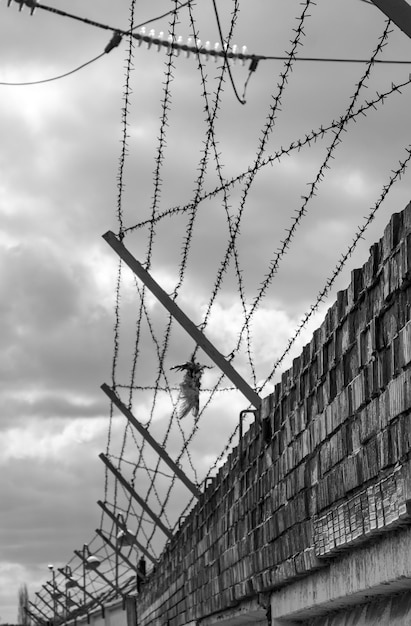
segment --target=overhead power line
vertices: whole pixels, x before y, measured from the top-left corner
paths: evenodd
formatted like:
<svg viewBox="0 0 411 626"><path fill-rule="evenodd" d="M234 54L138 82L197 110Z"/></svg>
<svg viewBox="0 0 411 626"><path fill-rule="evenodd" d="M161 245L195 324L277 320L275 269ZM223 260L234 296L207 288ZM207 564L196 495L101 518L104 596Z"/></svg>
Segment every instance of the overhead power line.
<svg viewBox="0 0 411 626"><path fill-rule="evenodd" d="M210 42L194 41L190 36L184 44L182 36L164 38L164 33L160 32L157 37L153 29L147 34L145 30L146 25L170 15L172 10L143 22L135 26L130 30L121 29L70 13L56 8L34 3L33 0L16 0L20 5L20 10L23 5L27 5L33 11L33 7L51 12L61 16L70 18L95 27L114 32L113 36L103 52L82 64L64 73L49 78L32 81L11 82L7 81L0 81L0 85L7 86L31 86L51 82L65 78L81 70L95 62L120 44L123 36L133 36L140 44L145 43L148 49L156 48L158 52L163 48L174 50L177 56L182 52L188 57L192 54L204 56L207 60L211 57L215 60L222 58L226 60L239 61L244 65L246 61L250 61L249 69L250 73L247 79L244 92L252 72L256 71L259 61L287 61L288 55L266 55L247 53L247 46L242 46L241 52L236 44L230 49L217 42L212 49ZM301 56L295 58L296 62L333 63L349 63L364 64L368 63L369 59L356 58L322 57L305 57ZM384 66L384 64L407 65L411 64L411 60L380 59L373 62ZM240 103L245 104L244 95L241 99L236 89L229 64L227 68L234 92ZM188 2L180 4L179 8L186 6ZM223 41L221 27L219 27L220 37ZM137 28L141 29L139 33L132 32ZM361 0L370 4L367 0Z"/></svg>

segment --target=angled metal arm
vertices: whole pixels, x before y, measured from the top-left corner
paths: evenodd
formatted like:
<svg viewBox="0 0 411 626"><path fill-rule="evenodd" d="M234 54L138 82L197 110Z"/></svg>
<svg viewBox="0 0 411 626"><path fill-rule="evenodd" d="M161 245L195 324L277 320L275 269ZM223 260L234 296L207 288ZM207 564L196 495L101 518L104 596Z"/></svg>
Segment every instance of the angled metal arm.
<svg viewBox="0 0 411 626"><path fill-rule="evenodd" d="M102 602L97 598L96 598L84 588L81 584L77 582L77 587L88 597L94 602L92 603L98 604L104 611L104 606ZM67 580L70 580L70 576L65 572L63 568L58 568L58 571L64 575Z"/></svg>
<svg viewBox="0 0 411 626"><path fill-rule="evenodd" d="M122 530L126 531L127 529L125 525L120 522L114 514L108 508L100 499L97 503L102 509L112 520ZM154 564L156 563L156 559L152 556L144 546L138 542L138 541L134 536L134 543L141 552Z"/></svg>
<svg viewBox="0 0 411 626"><path fill-rule="evenodd" d="M31 617L32 620L41 626L44 624L44 621L40 618L34 614L25 606L24 605L23 609L28 616Z"/></svg>
<svg viewBox="0 0 411 626"><path fill-rule="evenodd" d="M106 456L102 453L98 456L104 463L111 472L115 475L118 480L125 488L129 493L137 502L141 507L152 519L166 535L169 539L173 539L173 534L164 524L161 520L151 509L147 504L135 491L129 484L121 474L112 464Z"/></svg>
<svg viewBox="0 0 411 626"><path fill-rule="evenodd" d="M411 6L404 0L371 0L375 6L377 6L391 21L395 23L397 27L404 32L407 36L411 38Z"/></svg>
<svg viewBox="0 0 411 626"><path fill-rule="evenodd" d="M39 592L35 592L35 595L53 612L54 612L54 607L50 604L41 596ZM48 589L44 589L49 593L50 593ZM38 610L40 610L39 608Z"/></svg>
<svg viewBox="0 0 411 626"><path fill-rule="evenodd" d="M176 320L219 368L258 410L261 405L261 398L231 365L189 318L176 304L135 258L115 235L110 230L102 236L105 240L138 277Z"/></svg>
<svg viewBox="0 0 411 626"><path fill-rule="evenodd" d="M134 564L123 554L119 548L114 545L111 541L100 529L96 529L96 533L102 538L105 543L111 547L113 551L117 553L127 564L128 566L136 572L137 576L143 580L145 580L139 571L136 564Z"/></svg>
<svg viewBox="0 0 411 626"><path fill-rule="evenodd" d="M29 604L44 617L46 621L52 621L40 608L35 605L30 601L29 600ZM48 607L48 604L39 596L39 597ZM36 595L39 595L37 592Z"/></svg>
<svg viewBox="0 0 411 626"><path fill-rule="evenodd" d="M201 493L194 483L192 483L181 469L169 456L163 447L159 445L149 432L147 428L142 425L134 416L132 412L125 406L117 395L108 385L104 383L101 388L127 419L145 439L169 467L178 477L191 492L195 497L199 498Z"/></svg>
<svg viewBox="0 0 411 626"><path fill-rule="evenodd" d="M123 595L120 589L115 585L101 572L97 569L92 570L96 573L96 574L104 580L106 584L112 588L117 594L122 595ZM87 561L79 551L75 550L74 551L75 555L79 558L80 558L84 565L88 562Z"/></svg>

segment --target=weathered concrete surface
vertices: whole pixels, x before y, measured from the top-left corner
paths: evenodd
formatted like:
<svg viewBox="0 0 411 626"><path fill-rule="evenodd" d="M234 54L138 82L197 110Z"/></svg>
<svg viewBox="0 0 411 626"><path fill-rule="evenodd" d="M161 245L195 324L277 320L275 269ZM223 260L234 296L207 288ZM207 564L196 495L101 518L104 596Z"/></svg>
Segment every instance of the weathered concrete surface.
<svg viewBox="0 0 411 626"><path fill-rule="evenodd" d="M241 602L237 607L221 612L205 618L200 621L201 626L243 626L249 624L256 626L263 624L266 626L267 622L267 610L259 603L258 599L255 599L247 601Z"/></svg>
<svg viewBox="0 0 411 626"><path fill-rule="evenodd" d="M349 610L342 611L327 617L318 618L308 622L307 626L409 626L411 623L411 592L399 594L389 598L382 598L376 601L361 605Z"/></svg>
<svg viewBox="0 0 411 626"><path fill-rule="evenodd" d="M336 611L348 606L362 604L371 598L411 590L411 528L405 528L392 533L388 533L374 543L356 549L330 562L327 567L281 589L273 593L271 597L272 616L276 619L307 620L312 617Z"/></svg>
<svg viewBox="0 0 411 626"><path fill-rule="evenodd" d="M129 597L124 600L115 600L112 604L105 607L104 616L103 616L101 608L96 609L91 612L89 616L89 622L91 626L137 626L135 604L135 597ZM86 617L84 616L74 622L70 621L70 625L76 623L84 626L88 623Z"/></svg>
<svg viewBox="0 0 411 626"><path fill-rule="evenodd" d="M352 272L349 288L339 292L323 323L270 396L264 398L261 414L243 438L242 459L235 448L165 551L138 599L139 626L181 626L194 622L233 620L229 624L244 623L235 611L267 593L274 593L273 620L305 620L322 610L338 610L348 602L362 602L386 589L398 591L409 584L410 570L404 554L411 554L407 530L397 530L411 521L411 204L403 212L393 215L382 239L370 248L370 257L363 267ZM388 578L378 579L383 570Z"/></svg>

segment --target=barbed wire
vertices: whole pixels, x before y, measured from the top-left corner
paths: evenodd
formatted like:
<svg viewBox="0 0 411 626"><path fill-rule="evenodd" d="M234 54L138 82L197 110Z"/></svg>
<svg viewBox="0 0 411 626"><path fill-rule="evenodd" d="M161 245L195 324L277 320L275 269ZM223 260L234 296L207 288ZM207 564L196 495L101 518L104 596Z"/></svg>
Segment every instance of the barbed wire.
<svg viewBox="0 0 411 626"><path fill-rule="evenodd" d="M329 132L339 128L345 116L344 114L339 120L334 120L327 126L321 125L318 129L309 131L302 140L301 137L291 142L287 148L282 147L272 155L270 155L261 161L260 169L268 165L272 165L284 156L288 156L295 150L299 152L303 147L311 147L311 143L323 138ZM401 93L401 89L411 85L411 74L408 79L401 83L391 83L391 88L381 94L377 92L375 98L367 101L355 111L351 113L347 121L354 120L361 115L365 115L368 110L372 109L377 110L377 104L384 104L386 99L394 93ZM200 198L199 202L213 198L221 192L232 187L237 183L242 181L250 172L250 168L231 178L221 185L216 187L211 191L206 193ZM156 223L166 218L172 217L176 215L183 215L190 210L191 204L181 206L179 205L165 210L155 218ZM125 233L129 233L146 226L150 224L152 220L145 220L132 226L125 228Z"/></svg>
<svg viewBox="0 0 411 626"><path fill-rule="evenodd" d="M199 48L199 31L191 2L182 3L176 0L171 15L169 35L174 42L178 12L183 6L187 8L195 46L198 74L200 78L206 133L191 202L183 207L179 206L160 212L163 164L165 159L174 66L173 47L169 48L165 67L159 132L153 176L153 192L150 219L130 227L125 226L122 206L124 187L124 168L128 154L128 119L130 106L133 51L133 30L135 0L131 0L129 42L126 64L122 114L122 140L117 181L117 218L120 240L138 228L149 227L145 264L147 269L151 267L156 241L156 225L166 217L183 216L186 222L176 283L171 298L177 300L186 277L199 207L204 200L222 194L221 200L227 226L228 244L220 262L200 328L206 329L229 264L233 260L237 293L242 313L242 325L235 345L227 360L233 361L246 337L245 353L255 388L257 379L252 348L251 323L307 210L308 205L316 194L349 122L384 104L385 99L411 83L411 78L400 85L391 84L391 89L354 110L360 93L388 37L389 22L380 38L362 77L357 85L346 112L326 128L322 126L272 155L265 156L268 140L276 124L284 92L305 33L304 29L309 9L316 4L311 0L305 1L284 67L280 75L264 126L261 130L254 160L247 170L228 180L224 179L222 160L218 150L215 126L221 101L226 74L230 75L228 52L224 56L212 102ZM269 263L268 271L250 305L247 304L241 269L238 244L241 224L249 193L258 172L267 165L326 136L331 131L335 135L326 150L325 157L301 205L292 217L284 239ZM166 393L172 409L166 420L161 445L166 448L173 426L182 442L175 460L179 466L185 454L198 487L199 482L197 470L190 451L193 439L200 431L201 419L217 392L232 391L235 387L220 387L225 376L220 375L214 387L202 389L205 400L187 435L176 415L177 401L174 394L179 388L170 384L166 363L173 324L172 316L168 317L162 337L157 337L146 298L146 287L140 288L135 278L135 293L140 303L136 313L134 343L128 384L119 383L118 362L120 349L122 271L124 266L119 262L115 292L113 357L111 367L111 382L114 390L124 389L130 410L139 392L152 391L152 400L146 428L152 423L160 393ZM113 407L111 402L106 455L131 476L130 483L132 487L142 471L148 486L142 497L146 504L155 499L159 518L164 519L168 528L176 530L180 521L173 524L166 514L177 476L160 471L161 459L148 463L145 457L145 439L139 442L129 422L125 425L118 453L112 451ZM399 163L364 222L356 231L352 242L342 256L271 371L256 391L261 392L270 381L307 323L327 295L388 193L405 171L411 159L411 145L406 150L407 155ZM109 505L115 514L122 512L125 523L130 519L137 525L136 536L142 535L146 547L155 553L154 540L158 526L143 513L126 488L115 479ZM148 334L154 347L156 366L154 384L138 385L136 379L140 362L143 324L147 324ZM104 541L95 548L102 561L102 573L126 584L127 567L119 569L117 557ZM97 574L92 574L88 582L95 597L111 597L113 592ZM204 483L227 455L238 432L236 428L206 474ZM206 173L212 156L219 185L209 192L204 191ZM237 183L243 184L237 213L231 213L230 192ZM229 33L224 48L229 51L240 3L235 0ZM109 538L117 538L118 527L103 511L99 528L108 523ZM104 502L108 502L109 493L108 472L105 468ZM190 496L182 515L193 506L194 499Z"/></svg>
<svg viewBox="0 0 411 626"><path fill-rule="evenodd" d="M195 193L183 243L182 258L180 263L178 280L172 295L175 301L184 280L184 276L188 261L188 256L192 239L197 211L197 199L201 192L207 167L210 147L214 150L215 157L218 163L218 154L214 134L214 127L222 91L222 87L226 65L224 63L221 70L211 110L208 100L207 83L201 59L198 54L197 61L201 82L201 86L207 125L207 131L205 145L198 169L199 173L195 185ZM162 355L159 363L160 368L155 385L159 384L161 371L168 346L173 320L170 315L164 336ZM188 4L189 17L194 39L197 43L199 39L191 4ZM239 5L236 2L232 16L230 32L228 42L233 32ZM189 435L188 440L183 440L183 448L177 460L177 464L185 452L188 456L193 469L188 449ZM172 421L175 416L175 407L170 418L163 442L164 447L171 429ZM164 500L161 513L166 507L175 482L174 477ZM182 431L179 421L177 420L178 428ZM197 474L194 469L194 475L197 482ZM146 496L148 496L152 487L150 486Z"/></svg>
<svg viewBox="0 0 411 626"><path fill-rule="evenodd" d="M308 7L311 3L310 0L307 0L305 9L301 17L296 37L293 43L293 47L290 56L290 61L294 53L299 40L303 32L302 25L305 19ZM272 119L267 122L263 131L263 136L259 148L258 155L261 155L265 145L265 139L268 135L274 119L275 113L272 112L276 107L272 107L271 113L273 113ZM207 310L205 320L207 318L222 281L222 274L219 282L217 277L216 285L213 290L212 298ZM204 410L204 407L198 416L194 421L193 427L186 444L190 443L195 434L198 430L199 426L198 425L199 420ZM290 70L291 62L289 62L286 70L283 75L283 82L281 87L280 85L280 94L284 90L287 74ZM230 249L231 254L235 246L235 234L230 230L232 245ZM183 452L176 458L178 463ZM202 171L200 168L200 181L201 179ZM245 304L242 300L243 307L245 311ZM210 123L209 128L214 128ZM198 184L197 189L202 188ZM250 352L248 350L249 357L251 358ZM277 107L279 103L279 98L277 101ZM206 325L203 323L202 328ZM218 158L216 158L217 164L218 162ZM207 141L205 146L208 146ZM231 222L229 222L229 223L231 227ZM237 223L239 227L239 222L237 222ZM220 173L219 168L218 171Z"/></svg>
<svg viewBox="0 0 411 626"><path fill-rule="evenodd" d="M131 93L130 76L132 68L133 46L133 40L129 36L129 43L126 57L125 74L125 83L123 91L123 106L121 110L121 128L122 126L121 148L118 167L117 180L117 206L116 215L119 227L119 237L123 239L123 209L122 205L124 189L124 170L128 141L127 143L128 136L127 132L130 98ZM114 338L114 349L112 365L112 386L115 390L116 373L119 349L120 319L120 294L122 282L122 263L120 259L119 263L116 287L115 317ZM108 441L107 442L106 453L110 452L112 423L113 415L113 406L110 402L110 417ZM130 27L132 30L134 23L134 16L136 0L131 0L130 4L129 19ZM107 497L108 468L105 469L105 500ZM116 503L117 497L118 481L114 479L114 500Z"/></svg>
<svg viewBox="0 0 411 626"><path fill-rule="evenodd" d="M354 107L359 97L361 91L370 75L376 57L385 45L390 31L390 21L388 20L383 32L378 41L377 46L372 55L364 73L358 83L346 113L340 119L340 123L335 131L333 140L327 150L326 156L319 170L315 179L312 183L308 183L310 187L308 195L303 197L303 205L296 211L296 215L291 220L291 226L285 231L286 235L274 257L269 264L269 269L265 277L246 317L243 326L240 331L238 347L247 324L250 320L259 306L274 276L277 272L281 260L287 251L295 234L297 228L306 214L309 201L313 199L317 192L319 183L323 180L326 170L330 168L329 161L335 157L333 155L338 145L342 143L341 134L345 132L347 123L351 120Z"/></svg>
<svg viewBox="0 0 411 626"><path fill-rule="evenodd" d="M393 186L401 177L405 171L411 159L411 144L406 150L408 156L401 162L396 170L392 170L393 174L390 178L388 183L384 186L379 198L361 226L359 226L351 244L338 262L332 274L327 280L325 285L318 294L315 302L304 315L302 320L291 338L288 342L286 348L275 364L273 368L262 385L258 390L261 391L265 384L271 380L277 369L289 352L292 346L313 314L317 311L319 306L330 291L335 281L359 242L369 225L373 220L377 211Z"/></svg>

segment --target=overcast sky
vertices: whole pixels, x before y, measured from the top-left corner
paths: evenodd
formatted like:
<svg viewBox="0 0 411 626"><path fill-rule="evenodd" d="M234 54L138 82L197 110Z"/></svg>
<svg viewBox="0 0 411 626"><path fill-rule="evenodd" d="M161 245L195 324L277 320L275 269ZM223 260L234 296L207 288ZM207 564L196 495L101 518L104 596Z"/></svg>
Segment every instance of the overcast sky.
<svg viewBox="0 0 411 626"><path fill-rule="evenodd" d="M118 258L100 236L108 230L119 231L117 212L127 40L109 54L67 78L33 86L0 85L0 275L1 287L0 434L2 477L0 484L0 622L16 622L18 586L27 582L31 598L50 577L46 564L64 565L93 536L102 516L96 500L114 501L113 480L107 480L98 454L108 448L114 456L122 448L132 463L134 442L124 437L125 419L116 413L110 423L110 405L99 385L111 382L114 343L115 297ZM411 142L409 131L410 85L348 124L329 165L271 285L253 318L250 345L257 384L262 384L367 215L373 209ZM320 140L260 169L245 200L236 252L243 279L245 303L250 307L285 235L318 173L335 135L330 131ZM61 75L102 53L112 33L38 9L34 14L0 3L0 82L32 82ZM153 181L160 128L166 52L134 46L122 209L125 229L151 217L155 187ZM195 57L181 54L174 62L157 210L186 205L194 198L207 128L199 69ZM366 67L363 63L297 62L288 78L264 155L270 155L344 115ZM278 91L283 61L261 61L249 80L244 106L237 101L227 76L215 127L224 179L237 176L253 165L263 129ZM378 9L361 0L320 0L309 9L298 55L308 57L369 59L387 22ZM198 325L203 321L229 237L222 193L199 204L178 303ZM294 0L259 0L241 3L232 43L261 55L285 55L304 7ZM219 392L199 422L199 429L181 463L192 480L202 480L237 424L239 411L249 404L237 391ZM370 245L380 237L392 213L403 209L411 197L411 179L408 171L391 190L318 313L281 366L285 370L320 323L337 290L348 286L351 270L365 263ZM244 317L232 258L209 318L206 333L224 355L234 350ZM184 212L157 223L153 238L151 270L169 294L176 286L189 217ZM139 302L132 278L125 270L122 275L117 384L129 383ZM115 27L129 27L129 3L125 0L50 0L51 5ZM375 65L354 109L409 79L410 65ZM148 324L142 323L135 385L154 386L159 365ZM172 386L178 385L182 377L168 368L189 359L195 345L174 326L164 366ZM220 40L211 1L192 7L201 41ZM379 59L411 60L411 41L394 26ZM150 429L162 441L173 409L169 396L160 391ZM194 423L191 415L179 425L174 421L166 447L171 457L176 458ZM170 10L170 0L135 3L135 25ZM146 260L150 228L139 228L123 240L137 258ZM162 342L167 321L160 305L149 296L146 301L155 336ZM154 392L141 390L133 395L133 409L142 422L148 421ZM184 488L178 487L166 513L172 525L189 500ZM229 190L228 207L234 223L242 205L244 180ZM245 348L232 362L251 386L255 386ZM209 60L204 65L211 102L221 64ZM219 181L211 152L202 192L210 192ZM192 34L186 8L181 10L175 32L185 40ZM241 97L250 66L233 65L233 78ZM228 32L233 3L218 2L224 35ZM202 387L211 388L219 376L216 367L206 371ZM170 16L147 26L168 33ZM211 363L200 351L197 358L206 365ZM148 454L146 463L154 465L156 459Z"/></svg>

